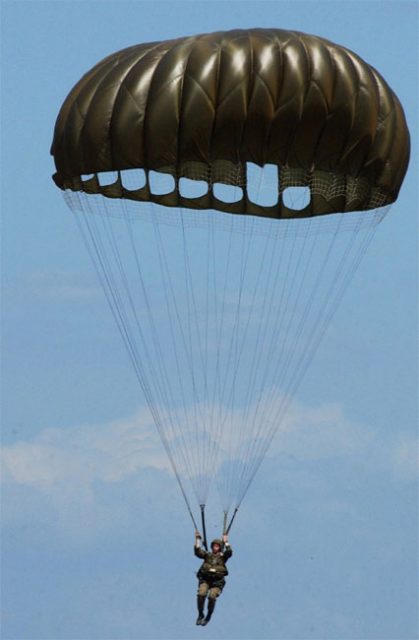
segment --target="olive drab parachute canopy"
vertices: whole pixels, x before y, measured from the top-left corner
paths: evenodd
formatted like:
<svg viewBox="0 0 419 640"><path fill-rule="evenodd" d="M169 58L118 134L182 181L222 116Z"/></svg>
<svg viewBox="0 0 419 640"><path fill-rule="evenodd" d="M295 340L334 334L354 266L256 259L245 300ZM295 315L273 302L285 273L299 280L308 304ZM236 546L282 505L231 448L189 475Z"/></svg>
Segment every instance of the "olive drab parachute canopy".
<svg viewBox="0 0 419 640"><path fill-rule="evenodd" d="M194 509L200 508L205 537L205 507L214 504L212 488L218 488L226 533L276 433L293 429L291 404L300 383L381 220L399 192L408 164L410 140L401 104L379 73L351 51L316 36L276 29L251 29L213 33L133 46L103 59L77 83L63 104L56 123L52 148L56 169L54 181L62 190L86 245L195 527ZM131 455L141 457L148 447L143 432L136 432Z"/></svg>
<svg viewBox="0 0 419 640"><path fill-rule="evenodd" d="M393 202L396 198L407 167L409 152L409 138L403 111L397 98L377 71L349 50L316 36L276 29L250 29L200 35L133 46L107 57L83 77L67 97L57 120L52 148L57 170L54 179L58 187L117 197L154 201L164 205L227 211L276 217L297 216L279 200L271 207L259 207L247 198L245 162L280 167L279 192L291 185L309 186L311 193L310 203L298 215L312 215L341 211L370 209ZM133 191L125 188L119 175L114 185L101 186L97 178L99 172L127 170L131 168L160 171L174 176L177 182L181 177L237 185L243 188L242 198L231 204L216 199L212 190L194 200L182 197L176 185L171 193L160 195L151 194L148 182L141 188ZM80 177L89 174L95 174L83 183Z"/></svg>

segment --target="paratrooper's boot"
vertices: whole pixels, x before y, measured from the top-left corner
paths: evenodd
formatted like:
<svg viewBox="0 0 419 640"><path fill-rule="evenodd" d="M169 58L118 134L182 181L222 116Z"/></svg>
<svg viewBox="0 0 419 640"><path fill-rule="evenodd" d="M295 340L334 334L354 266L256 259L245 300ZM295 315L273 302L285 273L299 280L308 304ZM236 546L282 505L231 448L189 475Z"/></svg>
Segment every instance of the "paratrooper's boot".
<svg viewBox="0 0 419 640"><path fill-rule="evenodd" d="M197 597L198 617L196 621L196 625L200 625L203 623L204 619L204 612L205 596L199 595Z"/></svg>
<svg viewBox="0 0 419 640"><path fill-rule="evenodd" d="M202 626L205 626L210 620L214 610L216 600L213 598L208 598L208 607L207 614L205 618L201 623Z"/></svg>

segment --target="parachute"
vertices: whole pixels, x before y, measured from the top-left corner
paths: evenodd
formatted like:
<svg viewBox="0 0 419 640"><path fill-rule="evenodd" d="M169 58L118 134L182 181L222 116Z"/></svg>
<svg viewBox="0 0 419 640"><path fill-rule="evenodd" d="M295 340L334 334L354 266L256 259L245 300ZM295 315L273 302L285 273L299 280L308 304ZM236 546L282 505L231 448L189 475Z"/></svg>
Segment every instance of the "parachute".
<svg viewBox="0 0 419 640"><path fill-rule="evenodd" d="M277 29L252 29L213 33L133 46L106 57L78 82L66 99L57 118L51 151L57 168L53 178L75 216L195 526L194 503L203 511L217 490L228 530L273 439L282 424L291 400L378 225L399 192L409 162L409 135L401 103L380 74L354 53L320 37Z"/></svg>

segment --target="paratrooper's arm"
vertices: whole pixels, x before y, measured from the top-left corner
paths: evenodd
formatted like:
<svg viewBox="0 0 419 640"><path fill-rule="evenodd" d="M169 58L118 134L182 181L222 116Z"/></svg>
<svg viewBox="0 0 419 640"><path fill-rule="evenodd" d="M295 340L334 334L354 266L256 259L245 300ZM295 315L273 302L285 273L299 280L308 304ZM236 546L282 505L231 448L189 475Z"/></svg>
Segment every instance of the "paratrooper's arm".
<svg viewBox="0 0 419 640"><path fill-rule="evenodd" d="M202 539L200 533L196 530L195 534L194 555L202 559L205 559L206 555L206 551L201 547L201 541Z"/></svg>
<svg viewBox="0 0 419 640"><path fill-rule="evenodd" d="M228 541L228 537L227 534L224 534L223 537L224 548L223 549L223 556L225 561L227 561L233 554L232 548L231 547Z"/></svg>

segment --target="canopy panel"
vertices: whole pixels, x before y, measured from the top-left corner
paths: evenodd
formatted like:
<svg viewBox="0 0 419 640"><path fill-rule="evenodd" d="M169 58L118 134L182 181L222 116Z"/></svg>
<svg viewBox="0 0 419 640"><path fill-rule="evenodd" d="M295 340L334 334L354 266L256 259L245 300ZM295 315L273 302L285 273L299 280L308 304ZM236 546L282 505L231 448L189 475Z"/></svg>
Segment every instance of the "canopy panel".
<svg viewBox="0 0 419 640"><path fill-rule="evenodd" d="M409 155L409 136L403 111L398 99L377 71L349 50L317 36L277 29L250 29L219 32L133 46L107 57L84 76L68 95L57 119L52 148L57 170L54 179L59 188L143 201L153 201L166 206L216 210L272 217L304 217L340 211L373 209L396 200L407 167ZM278 166L278 201L270 206L261 206L251 200L247 191L246 163ZM304 186L310 189L310 202L301 210L288 209L281 194L290 186ZM170 174L175 178L173 190L164 194L152 193L148 177L149 170ZM183 177L208 182L208 191L197 198L184 197L180 192L179 180ZM148 178L140 189L128 189L120 172L132 168L144 169ZM241 187L241 196L234 202L224 202L215 196L213 187L217 182ZM101 185L98 173L116 171L114 184Z"/></svg>

